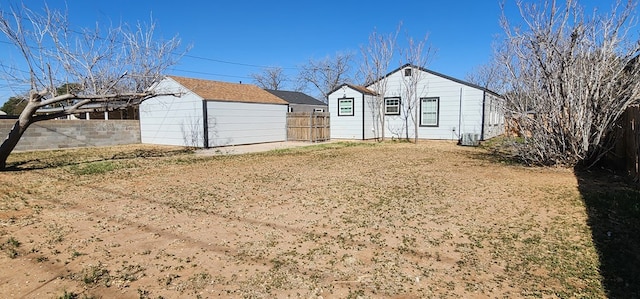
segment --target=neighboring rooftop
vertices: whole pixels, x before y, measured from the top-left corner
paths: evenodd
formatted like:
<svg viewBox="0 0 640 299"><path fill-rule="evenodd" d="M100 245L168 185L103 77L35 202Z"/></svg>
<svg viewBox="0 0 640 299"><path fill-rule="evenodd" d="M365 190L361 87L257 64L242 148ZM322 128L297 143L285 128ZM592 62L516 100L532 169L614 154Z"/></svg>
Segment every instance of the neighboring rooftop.
<svg viewBox="0 0 640 299"><path fill-rule="evenodd" d="M350 84L348 83L344 83L333 90L329 93L332 93L346 86L351 88L363 94L373 95L377 95L376 94L374 91L370 90L363 86Z"/></svg>
<svg viewBox="0 0 640 299"><path fill-rule="evenodd" d="M173 76L168 77L172 79L206 100L210 100L236 102L261 103L274 104L287 104L286 101L262 89L255 85L251 84L232 83L208 80Z"/></svg>
<svg viewBox="0 0 640 299"><path fill-rule="evenodd" d="M359 91L365 94L376 95L376 92L373 91L363 86L357 85L346 84L349 86L354 89Z"/></svg>
<svg viewBox="0 0 640 299"><path fill-rule="evenodd" d="M286 101L291 104L317 105L321 105L326 106L327 104L312 97L304 93L295 91L286 91L280 90L264 89L268 92Z"/></svg>

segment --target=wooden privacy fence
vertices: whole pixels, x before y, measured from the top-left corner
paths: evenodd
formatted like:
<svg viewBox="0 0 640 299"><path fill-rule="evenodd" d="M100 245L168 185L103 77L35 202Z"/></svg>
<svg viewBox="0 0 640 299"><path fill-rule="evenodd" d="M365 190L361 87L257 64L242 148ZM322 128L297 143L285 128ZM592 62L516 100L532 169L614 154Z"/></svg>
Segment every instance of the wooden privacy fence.
<svg viewBox="0 0 640 299"><path fill-rule="evenodd" d="M636 182L640 182L640 105L632 105L627 108L622 118L622 138L618 144L618 153L623 155L623 160L626 170L631 178Z"/></svg>
<svg viewBox="0 0 640 299"><path fill-rule="evenodd" d="M329 113L323 112L293 112L287 114L287 141L304 141L315 142L326 141L330 139L330 118Z"/></svg>

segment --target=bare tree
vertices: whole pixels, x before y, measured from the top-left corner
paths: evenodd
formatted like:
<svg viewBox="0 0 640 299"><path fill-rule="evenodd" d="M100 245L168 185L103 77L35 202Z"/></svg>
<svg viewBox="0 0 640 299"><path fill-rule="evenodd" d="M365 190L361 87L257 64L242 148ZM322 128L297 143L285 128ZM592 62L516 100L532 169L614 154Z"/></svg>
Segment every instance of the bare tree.
<svg viewBox="0 0 640 299"><path fill-rule="evenodd" d="M594 13L585 15L575 0L567 0L564 7L554 1L548 0L539 5L528 5L518 1L522 21L517 22L525 27L514 27L504 15L501 22L506 35L506 41L499 54L498 58L505 71L507 109L514 115L519 115L518 128L525 141L515 143L518 157L531 164L550 165L556 164L575 165L581 162L588 166L599 159L611 149L607 136L614 128L615 122L640 91L640 66L638 59L640 43L626 39L633 22L632 18L636 5L632 0L624 3L617 1L609 14ZM535 117L528 113L529 108L533 110Z"/></svg>
<svg viewBox="0 0 640 299"><path fill-rule="evenodd" d="M411 37L407 37L407 48L400 49L400 53L407 66L404 71L410 70L402 76L402 80L404 92L404 96L401 105L405 137L409 141L410 126L413 131L414 143L418 141L419 118L420 120L418 105L420 105L420 98L427 94L427 85L421 83L425 73L421 70L426 68L434 53L434 49L428 44L428 34L422 40L416 41Z"/></svg>
<svg viewBox="0 0 640 299"><path fill-rule="evenodd" d="M490 90L496 92L504 93L504 86L501 81L504 77L504 74L500 74L503 68L501 68L499 62L495 60L495 56L493 59L486 63L476 67L464 77L466 81L479 86Z"/></svg>
<svg viewBox="0 0 640 299"><path fill-rule="evenodd" d="M1 12L0 17L0 30L16 48L28 69L28 76L20 76L19 72L7 76L30 86L26 106L6 138L0 146L0 169L6 168L6 160L26 130L32 123L78 113L107 111L127 108L159 94L151 89L153 83L159 80L166 68L176 63L180 56L175 54L181 43L177 37L159 41L154 38L154 22L149 25L139 24L133 28L124 25L113 28L103 28L97 25L95 28L76 31L69 26L66 15L46 7L42 13L38 13L23 6ZM71 83L74 89L61 89L55 88ZM6 66L3 70L16 70ZM57 93L65 90L64 94Z"/></svg>
<svg viewBox="0 0 640 299"><path fill-rule="evenodd" d="M321 60L310 59L306 64L301 66L298 78L299 81L304 84L311 84L319 91L322 97L322 101L326 103L329 93L343 83L349 80L349 74L351 70L351 65L353 58L353 54L349 52L344 53L337 53L334 57L328 56Z"/></svg>
<svg viewBox="0 0 640 299"><path fill-rule="evenodd" d="M374 101L370 103L370 109L374 123L374 135L381 140L385 140L385 125L384 98L387 91L387 78L384 77L389 70L393 58L400 26L395 33L385 35L381 34L374 30L369 37L368 45L361 47L361 52L363 57L363 61L360 67L360 73L364 78L365 86L375 93Z"/></svg>
<svg viewBox="0 0 640 299"><path fill-rule="evenodd" d="M284 83L289 80L284 73L282 67L271 67L263 70L262 73L254 73L250 75L253 79L256 85L264 89L278 90L282 90Z"/></svg>

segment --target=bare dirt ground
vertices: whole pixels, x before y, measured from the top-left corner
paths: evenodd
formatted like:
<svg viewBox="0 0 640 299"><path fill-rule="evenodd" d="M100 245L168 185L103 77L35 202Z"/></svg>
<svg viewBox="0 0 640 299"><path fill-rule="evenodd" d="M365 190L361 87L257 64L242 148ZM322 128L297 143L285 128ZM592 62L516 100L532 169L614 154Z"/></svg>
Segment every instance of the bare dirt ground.
<svg viewBox="0 0 640 299"><path fill-rule="evenodd" d="M133 298L424 298L607 297L598 272L598 260L576 178L572 170L530 168L493 161L483 149L457 146L449 142L413 143L338 143L261 153L203 157L169 148L142 146L15 154L9 160L23 170L0 173L0 249L0 298L7 298Z"/></svg>

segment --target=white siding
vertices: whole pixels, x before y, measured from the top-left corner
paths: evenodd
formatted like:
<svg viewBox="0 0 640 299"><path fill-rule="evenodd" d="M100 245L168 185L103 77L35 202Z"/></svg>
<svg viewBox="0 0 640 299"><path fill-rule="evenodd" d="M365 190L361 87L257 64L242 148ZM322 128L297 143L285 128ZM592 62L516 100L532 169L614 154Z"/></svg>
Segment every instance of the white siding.
<svg viewBox="0 0 640 299"><path fill-rule="evenodd" d="M415 117L407 117L408 96L403 68L385 77L387 81L384 97L401 97L401 115L385 115L385 138L403 138L408 135L412 139L415 135L415 121L419 122L420 98L438 98L438 126L418 126L418 138L423 139L459 140L463 134L473 134L486 139L494 137L504 132L504 119L500 99L483 89L467 84L458 80L414 68L412 76L421 78L414 98L416 102L413 109L409 112ZM372 128L374 127L374 116L371 112L372 108L369 102L374 100L374 96L364 95L358 91L347 87L336 91L329 95L329 111L331 115L331 139L362 139L364 134L364 139L375 138ZM338 116L338 99L343 97L354 98L354 116ZM362 106L363 97L366 103Z"/></svg>
<svg viewBox="0 0 640 299"><path fill-rule="evenodd" d="M422 139L439 139L458 140L461 133L472 133L480 135L482 128L482 104L484 91L452 80L419 70L414 69L412 76L421 76L417 94L415 106L411 113L419 117L419 98L430 97L438 98L439 103L438 120L438 126L418 126L418 137ZM387 77L387 89L385 97L401 97L401 106L406 107L408 101L405 84L403 82L404 71L400 70ZM405 109L403 108L400 116L385 116L385 137L397 137L404 138L406 134ZM415 130L413 120L408 117L409 137L413 139Z"/></svg>
<svg viewBox="0 0 640 299"><path fill-rule="evenodd" d="M208 137L210 147L270 142L286 141L286 121L287 105L249 103L214 101L207 101Z"/></svg>
<svg viewBox="0 0 640 299"><path fill-rule="evenodd" d="M372 113L374 110L375 97L371 95L364 95L365 102L364 107L364 113L365 117L364 122L364 127L365 139L372 139L376 138L375 129L373 128L377 125L374 122L374 116Z"/></svg>
<svg viewBox="0 0 640 299"><path fill-rule="evenodd" d="M140 119L141 143L187 146L203 146L203 127L202 98L188 91L171 79L168 78L161 81L154 91L161 93L166 92L184 93L181 97L169 96L160 96L144 101L140 106Z"/></svg>
<svg viewBox="0 0 640 299"><path fill-rule="evenodd" d="M328 96L328 108L331 116L330 119L330 133L332 139L363 139L363 94L349 87L344 87L332 93ZM338 109L338 100L342 98L353 98L353 116L345 115L339 116Z"/></svg>
<svg viewBox="0 0 640 299"><path fill-rule="evenodd" d="M504 120L504 113L503 100L491 94L487 94L485 102L485 122L484 139L488 139L504 134L505 127Z"/></svg>

